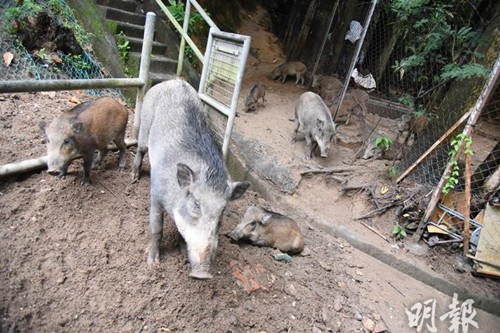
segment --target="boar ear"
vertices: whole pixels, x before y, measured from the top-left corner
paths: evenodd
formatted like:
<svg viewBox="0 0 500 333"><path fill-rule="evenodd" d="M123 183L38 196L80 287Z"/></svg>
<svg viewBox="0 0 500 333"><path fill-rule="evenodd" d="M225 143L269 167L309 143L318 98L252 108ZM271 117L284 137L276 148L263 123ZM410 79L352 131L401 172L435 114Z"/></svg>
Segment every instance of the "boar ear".
<svg viewBox="0 0 500 333"><path fill-rule="evenodd" d="M73 131L77 134L80 134L82 132L83 128L83 123L79 122L76 122L72 124Z"/></svg>
<svg viewBox="0 0 500 333"><path fill-rule="evenodd" d="M261 222L263 225L267 225L272 216L270 213L265 212L263 215L263 217Z"/></svg>
<svg viewBox="0 0 500 333"><path fill-rule="evenodd" d="M181 163L177 163L177 178L179 186L182 188L189 186L195 181L195 175L191 168L190 168L185 164Z"/></svg>
<svg viewBox="0 0 500 333"><path fill-rule="evenodd" d="M242 181L240 182L236 182L231 184L232 190L231 196L229 200L231 201L239 198L243 195L250 185L250 182L246 181Z"/></svg>

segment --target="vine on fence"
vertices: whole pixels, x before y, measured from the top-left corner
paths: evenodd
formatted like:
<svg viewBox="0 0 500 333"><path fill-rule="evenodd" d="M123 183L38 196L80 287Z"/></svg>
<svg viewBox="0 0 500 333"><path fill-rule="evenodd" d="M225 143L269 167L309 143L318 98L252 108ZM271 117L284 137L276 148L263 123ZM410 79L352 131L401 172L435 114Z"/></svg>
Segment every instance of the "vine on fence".
<svg viewBox="0 0 500 333"><path fill-rule="evenodd" d="M465 147L464 155L465 154L473 155L473 151L471 150L472 140L471 138L462 133L461 133L453 140L451 142L452 149L448 153L452 161L451 163L450 174L445 177L447 181L442 190L442 194L446 195L458 184L458 180L460 173L458 163L456 157L459 148L464 141Z"/></svg>

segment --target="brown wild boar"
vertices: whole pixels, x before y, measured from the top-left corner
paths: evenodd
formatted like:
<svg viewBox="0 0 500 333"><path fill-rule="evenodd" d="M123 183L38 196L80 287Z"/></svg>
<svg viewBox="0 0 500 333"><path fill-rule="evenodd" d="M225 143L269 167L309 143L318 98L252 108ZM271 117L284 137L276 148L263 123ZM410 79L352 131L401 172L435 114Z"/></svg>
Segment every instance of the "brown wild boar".
<svg viewBox="0 0 500 333"><path fill-rule="evenodd" d="M255 82L257 83L252 83L245 101L245 106L244 111L249 113L250 109L256 113L257 111L258 100L262 97L263 106L266 102L265 95L267 87L263 83L259 82Z"/></svg>
<svg viewBox="0 0 500 333"><path fill-rule="evenodd" d="M368 110L368 106L369 96L366 92L360 89L353 89L346 93L346 94L336 117L336 121L345 121L345 125L348 125L350 121L352 115L355 115L358 119L363 121L365 115ZM337 107L340 98L340 94L336 99L333 100L333 104L329 105L329 109L331 110L333 116L336 111Z"/></svg>
<svg viewBox="0 0 500 333"><path fill-rule="evenodd" d="M107 144L113 142L119 149L119 168L125 167L126 161L126 147L124 138L128 117L128 111L121 103L110 97L104 97L78 105L54 119L46 129L44 123L40 123L40 128L45 132L47 140L48 168L48 174L64 176L72 160L80 156L83 156L83 175L82 184L90 182L90 169L99 166L101 161L107 153ZM94 151L97 150L97 156L93 161Z"/></svg>
<svg viewBox="0 0 500 333"><path fill-rule="evenodd" d="M324 75L320 75L318 80L316 79L312 88L318 89L318 93L323 99L326 105L330 107L332 104L337 103L341 95L344 88L343 84L340 80L333 76Z"/></svg>
<svg viewBox="0 0 500 333"><path fill-rule="evenodd" d="M263 246L276 248L283 252L294 253L300 253L304 247L304 238L296 221L288 217L275 212L270 211L260 207L250 206L247 210L242 220L228 236L236 241L245 240L256 246Z"/></svg>
<svg viewBox="0 0 500 333"><path fill-rule="evenodd" d="M304 75L307 70L306 66L302 62L296 61L291 62L286 62L282 64L275 68L271 75L272 80L280 79L284 84L287 76L296 76L296 80L295 84L299 84L298 83L300 79L302 86L304 83Z"/></svg>

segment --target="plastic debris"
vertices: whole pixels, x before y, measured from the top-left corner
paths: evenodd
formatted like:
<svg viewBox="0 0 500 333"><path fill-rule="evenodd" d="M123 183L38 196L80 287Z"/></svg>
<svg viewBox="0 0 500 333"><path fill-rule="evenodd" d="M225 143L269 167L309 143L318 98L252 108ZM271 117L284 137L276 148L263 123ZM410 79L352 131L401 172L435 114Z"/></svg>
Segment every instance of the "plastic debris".
<svg viewBox="0 0 500 333"><path fill-rule="evenodd" d="M358 72L357 68L355 68L352 73L351 76L354 80L355 83L362 87L366 89L371 89L369 90L376 88L376 82L372 74L364 75L363 75Z"/></svg>
<svg viewBox="0 0 500 333"><path fill-rule="evenodd" d="M357 21L351 21L350 24L350 30L347 31L345 38L345 40L349 40L350 42L354 44L360 37L363 30L363 28L361 24Z"/></svg>
<svg viewBox="0 0 500 333"><path fill-rule="evenodd" d="M277 261L285 261L286 263L290 263L292 261L292 257L289 255L285 253L278 253L280 254L276 254L272 257Z"/></svg>

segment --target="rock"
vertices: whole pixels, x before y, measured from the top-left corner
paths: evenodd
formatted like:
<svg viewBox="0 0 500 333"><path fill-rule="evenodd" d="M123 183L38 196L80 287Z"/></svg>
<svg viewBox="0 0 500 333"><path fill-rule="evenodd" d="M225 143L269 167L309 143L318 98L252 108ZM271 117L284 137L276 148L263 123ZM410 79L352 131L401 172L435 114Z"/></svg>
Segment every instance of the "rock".
<svg viewBox="0 0 500 333"><path fill-rule="evenodd" d="M278 253L280 254L276 254L273 256L274 260L279 261L283 261L287 263L290 263L292 261L292 257L289 255L285 253Z"/></svg>
<svg viewBox="0 0 500 333"><path fill-rule="evenodd" d="M319 261L319 265L324 269L327 271L331 271L332 270L331 266L328 265L321 261Z"/></svg>
<svg viewBox="0 0 500 333"><path fill-rule="evenodd" d="M64 275L60 277L59 277L56 282L58 283L56 284L63 284L65 282L66 278Z"/></svg>
<svg viewBox="0 0 500 333"><path fill-rule="evenodd" d="M330 322L330 318L329 311L326 306L323 306L321 312L321 318L324 324L326 325Z"/></svg>
<svg viewBox="0 0 500 333"><path fill-rule="evenodd" d="M338 321L332 321L330 327L331 332L341 332L341 330L342 322L341 322L337 320Z"/></svg>
<svg viewBox="0 0 500 333"><path fill-rule="evenodd" d="M341 281L340 281L338 282L337 283L338 287L343 290L345 290L347 287L346 283L345 283Z"/></svg>
<svg viewBox="0 0 500 333"><path fill-rule="evenodd" d="M356 311L354 315L354 318L359 321L361 321L363 318L361 314L357 311Z"/></svg>
<svg viewBox="0 0 500 333"><path fill-rule="evenodd" d="M383 321L377 321L377 322L374 328L373 333L378 333L387 332L388 330L388 329L385 325Z"/></svg>
<svg viewBox="0 0 500 333"><path fill-rule="evenodd" d="M5 97L4 96L0 96L0 101L5 101Z"/></svg>
<svg viewBox="0 0 500 333"><path fill-rule="evenodd" d="M289 295L293 297L298 300L300 300L300 298L299 294L297 290L294 286L295 285L291 284L285 287L285 292Z"/></svg>
<svg viewBox="0 0 500 333"><path fill-rule="evenodd" d="M336 312L340 312L342 310L343 306L343 300L341 296L337 296L334 301L334 309Z"/></svg>
<svg viewBox="0 0 500 333"><path fill-rule="evenodd" d="M453 267L454 267L457 272L461 273L470 272L472 271L472 267L468 261L467 262L467 258L462 257L458 257Z"/></svg>
<svg viewBox="0 0 500 333"><path fill-rule="evenodd" d="M362 319L362 323L365 328L371 332L373 332L373 331L375 327L375 322L369 318L365 316Z"/></svg>
<svg viewBox="0 0 500 333"><path fill-rule="evenodd" d="M312 332L315 333L323 333L323 331L317 327L313 327L313 328Z"/></svg>

